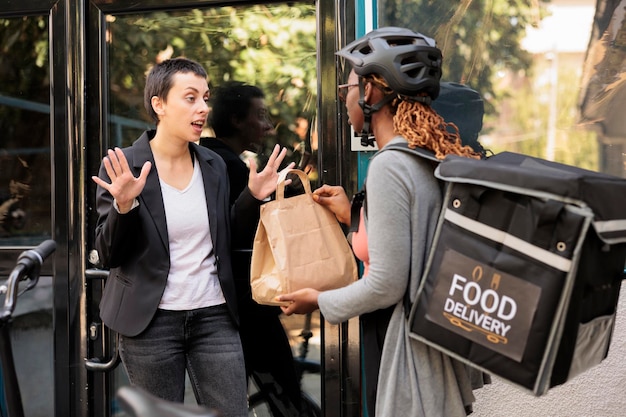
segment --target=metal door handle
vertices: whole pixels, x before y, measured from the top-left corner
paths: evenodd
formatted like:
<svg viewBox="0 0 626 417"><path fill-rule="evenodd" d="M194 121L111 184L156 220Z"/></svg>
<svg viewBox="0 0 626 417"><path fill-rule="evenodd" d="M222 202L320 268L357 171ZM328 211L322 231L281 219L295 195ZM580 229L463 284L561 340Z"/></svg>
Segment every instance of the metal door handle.
<svg viewBox="0 0 626 417"><path fill-rule="evenodd" d="M108 371L113 369L119 364L120 360L118 348L119 344L119 334L116 333L115 338L115 349L112 357L105 363L103 358L95 358L85 359L85 366L88 370L93 371L97 371L101 372Z"/></svg>
<svg viewBox="0 0 626 417"><path fill-rule="evenodd" d="M87 370L102 372L108 371L114 369L120 363L119 350L119 334L115 333L115 346L113 354L110 359L100 358L85 358L85 366ZM106 279L109 275L109 271L100 269L87 269L85 273L86 279ZM104 323L101 328L105 328Z"/></svg>

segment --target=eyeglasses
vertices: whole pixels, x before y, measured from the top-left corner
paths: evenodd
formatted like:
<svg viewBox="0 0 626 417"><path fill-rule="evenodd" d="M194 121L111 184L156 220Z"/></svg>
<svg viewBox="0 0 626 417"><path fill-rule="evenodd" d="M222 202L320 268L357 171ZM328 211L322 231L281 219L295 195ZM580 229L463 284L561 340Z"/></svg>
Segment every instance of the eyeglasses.
<svg viewBox="0 0 626 417"><path fill-rule="evenodd" d="M338 85L338 95L340 100L345 102L347 94L348 94L350 87L355 87L359 85L358 83L346 83L348 84L344 84Z"/></svg>

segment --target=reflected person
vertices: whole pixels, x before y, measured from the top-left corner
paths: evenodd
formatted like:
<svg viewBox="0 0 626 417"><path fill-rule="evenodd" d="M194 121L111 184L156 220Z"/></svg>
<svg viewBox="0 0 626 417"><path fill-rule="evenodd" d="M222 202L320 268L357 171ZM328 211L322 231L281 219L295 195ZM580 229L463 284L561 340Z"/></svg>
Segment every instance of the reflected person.
<svg viewBox="0 0 626 417"><path fill-rule="evenodd" d="M287 417L299 415L300 401L300 387L295 371L291 348L279 317L281 311L279 307L262 305L257 304L251 297L250 279L250 267L252 246L259 219L259 211L240 222L232 235L233 254L233 272L236 284L240 309L240 331L248 376L253 372L267 374L275 389L274 393L284 406L283 410L273 410L274 415ZM257 153L263 148L263 141L275 130L270 121L265 101L265 94L259 87L232 80L214 89L210 100L211 112L207 123L215 132L215 137L202 137L200 143L219 154L226 163L230 180L231 203L235 203L247 186L249 170L242 158L246 151Z"/></svg>

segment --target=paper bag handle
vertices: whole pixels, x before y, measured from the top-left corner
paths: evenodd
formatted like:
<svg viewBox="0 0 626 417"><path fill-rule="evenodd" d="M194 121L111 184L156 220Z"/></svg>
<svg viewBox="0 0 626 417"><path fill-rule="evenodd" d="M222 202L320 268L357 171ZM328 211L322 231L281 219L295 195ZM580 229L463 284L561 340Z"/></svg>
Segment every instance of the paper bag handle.
<svg viewBox="0 0 626 417"><path fill-rule="evenodd" d="M299 177L302 184L304 188L306 194L311 194L311 188L309 180L307 175L302 170L296 169L288 169L280 172L277 184L276 196L276 200L283 200L284 198L285 181L288 174L291 173L295 174Z"/></svg>

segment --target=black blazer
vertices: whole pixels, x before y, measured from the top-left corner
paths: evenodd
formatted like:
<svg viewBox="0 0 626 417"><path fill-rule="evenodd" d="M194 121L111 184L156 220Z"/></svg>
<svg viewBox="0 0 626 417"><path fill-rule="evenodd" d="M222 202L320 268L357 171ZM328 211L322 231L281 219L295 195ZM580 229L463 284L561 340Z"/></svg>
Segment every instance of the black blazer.
<svg viewBox="0 0 626 417"><path fill-rule="evenodd" d="M113 206L113 198L107 191L98 186L96 192L96 206L98 214L95 243L103 267L110 269L100 305L100 316L107 326L123 335L134 336L142 332L149 324L157 309L164 291L170 266L169 244L164 207L159 180L149 142L155 131L143 132L139 139L123 151L134 174L138 176L144 163L148 161L153 162L143 190L138 199L140 206L121 216ZM231 209L229 202L229 183L225 164L221 158L209 149L190 143L190 151L197 157L203 177L210 228L216 258L219 281L232 319L238 325L237 302L230 258L230 235L231 221L236 224L236 218L258 213L260 203L248 191L243 193ZM101 164L99 177L110 183L106 170Z"/></svg>

